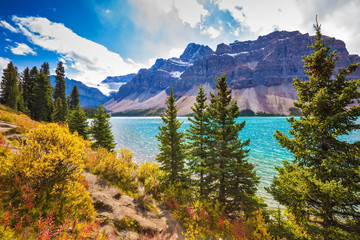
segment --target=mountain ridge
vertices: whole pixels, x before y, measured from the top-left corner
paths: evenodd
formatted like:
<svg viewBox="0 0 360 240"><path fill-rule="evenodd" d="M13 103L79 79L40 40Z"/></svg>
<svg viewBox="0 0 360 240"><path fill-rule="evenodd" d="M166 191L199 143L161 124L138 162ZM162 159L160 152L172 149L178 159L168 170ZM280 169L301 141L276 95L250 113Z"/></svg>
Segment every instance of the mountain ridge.
<svg viewBox="0 0 360 240"><path fill-rule="evenodd" d="M312 49L308 48L314 41L314 37L307 34L302 34L298 31L289 32L285 31L277 31L264 36L259 36L257 40L249 41L238 41L228 44L221 43L217 47L215 52L206 46L190 43L180 58L160 59L149 69L143 69L126 84L121 87L113 99L104 104L106 109L115 112L120 112L137 109L160 108L165 107L167 95L172 87L180 115L186 115L191 113L191 107L195 100L199 83L203 85L206 93L213 92L215 88L214 83L215 77L225 73L229 85L233 87L233 96L241 110L250 109L256 112L264 112L282 114L288 114L290 109L293 105L293 101L297 99L296 93L292 86L293 78L297 77L301 80L307 79L304 69L303 57L312 53ZM340 58L336 65L337 68L346 66L352 63L360 62L360 57L354 54L349 54L343 41L324 36L325 41L331 41L331 51L335 50ZM191 57L197 52L198 46L203 46L204 54L198 56L190 62ZM360 78L359 70L349 78ZM175 77L175 71L179 73Z"/></svg>
<svg viewBox="0 0 360 240"><path fill-rule="evenodd" d="M66 95L70 96L71 93L74 86L76 85L78 89L79 94L79 98L81 107L96 107L99 105L104 103L109 100L109 97L108 97L102 93L99 89L93 87L89 87L80 81L79 81L65 77ZM52 74L50 78L52 86L55 87L56 83L54 74L53 76Z"/></svg>

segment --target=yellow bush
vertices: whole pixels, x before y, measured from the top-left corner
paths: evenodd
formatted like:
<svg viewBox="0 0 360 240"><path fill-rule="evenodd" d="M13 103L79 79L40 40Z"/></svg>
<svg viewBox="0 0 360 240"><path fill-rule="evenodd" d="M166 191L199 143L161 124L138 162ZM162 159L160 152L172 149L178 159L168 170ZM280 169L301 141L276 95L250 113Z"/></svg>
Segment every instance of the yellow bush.
<svg viewBox="0 0 360 240"><path fill-rule="evenodd" d="M113 185L119 188L122 192L131 196L135 196L138 192L138 189L135 174L136 163L132 161L132 154L129 150L125 149L120 149L119 154L114 153L102 148L100 148L95 151L89 152L87 157L85 161L86 167L90 172L101 177L109 182Z"/></svg>
<svg viewBox="0 0 360 240"><path fill-rule="evenodd" d="M6 176L9 172L10 164L8 160L8 159L12 157L13 154L12 153L4 143L0 143L0 177Z"/></svg>
<svg viewBox="0 0 360 240"><path fill-rule="evenodd" d="M249 234L251 235L251 239L256 240L275 240L275 238L271 236L268 232L263 215L261 210L258 210L254 212L252 217L248 219L247 224L248 225L252 227L250 228L254 230Z"/></svg>
<svg viewBox="0 0 360 240"><path fill-rule="evenodd" d="M93 223L95 212L90 196L86 189L85 177L81 174L84 166L83 161L85 154L85 142L75 134L71 134L67 128L54 124L42 125L28 133L26 145L21 148L19 154L13 154L4 148L0 148L0 237L15 235L12 239L31 239L49 239L48 235L55 239L83 239L84 236L91 237L95 234L100 236L98 224ZM57 231L58 235L54 235Z"/></svg>
<svg viewBox="0 0 360 240"><path fill-rule="evenodd" d="M21 151L20 154L15 156L14 161L14 172L18 175L26 179L31 186L38 189L47 188L67 181L75 177L76 178L83 170L83 160L85 152L85 144L83 140L75 134L71 134L67 128L59 126L58 124L52 123L53 124L41 125L36 129L29 132L26 144Z"/></svg>
<svg viewBox="0 0 360 240"><path fill-rule="evenodd" d="M143 184L145 189L148 193L153 194L156 198L159 196L160 190L161 180L164 175L164 171L160 170L160 165L156 163L145 162L140 164L140 167L136 169L136 173L139 181Z"/></svg>
<svg viewBox="0 0 360 240"><path fill-rule="evenodd" d="M162 196L162 200L171 211L175 219L181 221L186 230L186 239L242 239L265 239L272 240L276 238L270 235L268 229L268 224L266 223L261 210L257 210L252 215L247 218L244 217L243 212L232 213L232 216L225 212L224 207L217 201L213 201L206 199L198 199L193 195L194 191L180 183L167 187L161 194Z"/></svg>

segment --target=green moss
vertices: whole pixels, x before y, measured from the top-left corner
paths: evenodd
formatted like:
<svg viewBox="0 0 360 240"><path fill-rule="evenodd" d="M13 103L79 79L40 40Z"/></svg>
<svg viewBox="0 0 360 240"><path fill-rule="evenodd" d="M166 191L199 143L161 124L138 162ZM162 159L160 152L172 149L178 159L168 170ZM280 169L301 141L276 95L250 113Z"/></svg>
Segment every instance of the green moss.
<svg viewBox="0 0 360 240"><path fill-rule="evenodd" d="M21 127L16 127L12 128L9 132L11 134L23 134L27 132L27 130L25 128Z"/></svg>
<svg viewBox="0 0 360 240"><path fill-rule="evenodd" d="M138 222L138 221L135 220L128 217L125 217L120 220L114 220L114 225L119 231L123 230L130 231L134 232L139 233L141 232L141 228Z"/></svg>

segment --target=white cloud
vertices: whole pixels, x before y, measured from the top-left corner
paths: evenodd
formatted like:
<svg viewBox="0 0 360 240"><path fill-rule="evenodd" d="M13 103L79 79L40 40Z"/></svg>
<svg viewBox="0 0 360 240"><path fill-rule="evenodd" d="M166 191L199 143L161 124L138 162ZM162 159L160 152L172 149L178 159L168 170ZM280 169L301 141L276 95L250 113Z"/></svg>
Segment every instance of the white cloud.
<svg viewBox="0 0 360 240"><path fill-rule="evenodd" d="M221 28L220 30L218 30L211 26L212 27L207 27L200 33L205 34L206 34L210 36L211 39L214 39L220 36L221 32Z"/></svg>
<svg viewBox="0 0 360 240"><path fill-rule="evenodd" d="M148 64L149 66L153 66L155 63L157 59L158 58L152 58L148 59Z"/></svg>
<svg viewBox="0 0 360 240"><path fill-rule="evenodd" d="M70 29L59 23L50 22L47 18L31 17L22 18L14 16L13 21L17 24L21 31L32 43L41 47L47 50L56 52L67 62L67 66L75 70L75 73L67 74L70 77L89 84L97 84L99 83L108 76L114 76L137 72L139 68L144 66L135 63L129 59L125 61L119 54L109 51L106 47L79 36Z"/></svg>
<svg viewBox="0 0 360 240"><path fill-rule="evenodd" d="M315 19L315 15L318 14L318 20L322 27L323 34L342 40L346 43L347 50L351 53L355 53L360 55L360 31L359 33L360 25L360 12L359 1L355 0L340 0L320 1L318 0L314 1L306 0L307 6L310 4L314 4L314 6L318 11L309 13L304 5L301 6L301 9L304 15L307 22L314 23Z"/></svg>
<svg viewBox="0 0 360 240"><path fill-rule="evenodd" d="M111 10L107 9L105 12L108 14L111 13Z"/></svg>
<svg viewBox="0 0 360 240"><path fill-rule="evenodd" d="M7 66L10 61L10 60L6 58L0 57L0 73L1 77L3 75L3 71Z"/></svg>
<svg viewBox="0 0 360 240"><path fill-rule="evenodd" d="M172 15L177 14L178 19L184 24L187 23L193 28L197 27L201 22L203 17L204 17L210 13L205 9L204 9L203 5L199 4L197 0L132 0L133 5L145 12L153 18L159 18L160 16L159 12Z"/></svg>
<svg viewBox="0 0 360 240"><path fill-rule="evenodd" d="M174 0L153 0L153 3L151 4L154 4L164 12L167 13L171 12L171 10L175 7L174 2Z"/></svg>
<svg viewBox="0 0 360 240"><path fill-rule="evenodd" d="M23 43L15 43L18 45L15 47L10 47L11 52L16 55L26 55L30 54L32 55L36 55L36 52L35 52L27 45Z"/></svg>
<svg viewBox="0 0 360 240"><path fill-rule="evenodd" d="M175 57L177 58L181 56L180 55L184 52L184 49L182 48L173 48L169 50L168 58Z"/></svg>
<svg viewBox="0 0 360 240"><path fill-rule="evenodd" d="M178 10L179 16L183 23L188 23L193 28L194 28L201 22L202 18L210 13L207 10L203 8L203 6L198 3L197 0L175 0L175 8Z"/></svg>
<svg viewBox="0 0 360 240"><path fill-rule="evenodd" d="M10 25L9 23L3 20L0 21L0 26L5 28L14 33L19 33L19 30Z"/></svg>
<svg viewBox="0 0 360 240"><path fill-rule="evenodd" d="M296 30L301 24L303 19L297 6L297 1L291 0L276 0L270 1L258 0L246 1L218 0L216 2L221 10L230 12L234 19L241 23L242 27L254 33L261 35L267 34L278 28L289 30Z"/></svg>

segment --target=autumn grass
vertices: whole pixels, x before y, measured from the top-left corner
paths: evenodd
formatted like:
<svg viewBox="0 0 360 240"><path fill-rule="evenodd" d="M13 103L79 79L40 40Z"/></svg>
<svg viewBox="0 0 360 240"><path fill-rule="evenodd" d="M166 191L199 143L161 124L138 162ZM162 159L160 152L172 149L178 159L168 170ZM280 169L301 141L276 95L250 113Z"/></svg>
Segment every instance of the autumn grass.
<svg viewBox="0 0 360 240"><path fill-rule="evenodd" d="M88 150L85 159L85 165L87 170L93 174L98 176L110 183L114 187L118 188L121 193L126 194L132 197L136 197L139 192L135 171L137 164L132 161L132 153L126 149L122 149L117 153L110 152L103 148L99 148L95 150Z"/></svg>
<svg viewBox="0 0 360 240"><path fill-rule="evenodd" d="M18 125L19 127L23 129L22 132L27 132L35 128L41 124L41 123L38 122L30 119L30 117L22 113L23 112L16 111L12 109L0 104L0 120Z"/></svg>

